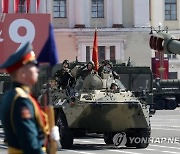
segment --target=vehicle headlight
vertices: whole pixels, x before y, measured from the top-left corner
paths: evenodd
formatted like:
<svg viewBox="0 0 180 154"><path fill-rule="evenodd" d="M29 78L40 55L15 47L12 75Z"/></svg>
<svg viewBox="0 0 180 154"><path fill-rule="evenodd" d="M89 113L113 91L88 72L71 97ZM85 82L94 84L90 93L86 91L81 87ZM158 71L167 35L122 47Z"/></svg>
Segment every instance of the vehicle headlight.
<svg viewBox="0 0 180 154"><path fill-rule="evenodd" d="M79 95L79 93L76 92L75 95L77 98Z"/></svg>

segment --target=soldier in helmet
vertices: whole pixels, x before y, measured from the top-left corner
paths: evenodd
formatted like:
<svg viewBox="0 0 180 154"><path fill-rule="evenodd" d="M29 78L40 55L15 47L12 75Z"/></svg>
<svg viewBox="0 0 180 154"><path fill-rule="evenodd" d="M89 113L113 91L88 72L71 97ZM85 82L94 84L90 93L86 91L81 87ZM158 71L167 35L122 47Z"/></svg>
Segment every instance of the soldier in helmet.
<svg viewBox="0 0 180 154"><path fill-rule="evenodd" d="M81 75L81 78L84 80L86 77L87 76L90 74L94 74L95 73L94 68L95 67L93 62L91 61L87 63L86 68L85 70L81 70L77 76L78 79Z"/></svg>
<svg viewBox="0 0 180 154"><path fill-rule="evenodd" d="M114 91L118 89L118 87L117 83L112 83L110 87L110 89L112 89Z"/></svg>
<svg viewBox="0 0 180 154"><path fill-rule="evenodd" d="M54 78L57 82L60 88L61 87L62 89L66 89L68 87L66 86L72 87L75 82L75 78L71 75L71 70L70 72L69 65L70 65L68 60L64 60L62 64L62 69L57 71L54 75Z"/></svg>
<svg viewBox="0 0 180 154"><path fill-rule="evenodd" d="M101 63L104 64L98 69L98 73L100 77L101 75L101 78L103 73L110 74L112 74L115 80L116 79L120 79L119 75L113 70L112 69L113 65L112 62L109 61L109 60L105 60Z"/></svg>

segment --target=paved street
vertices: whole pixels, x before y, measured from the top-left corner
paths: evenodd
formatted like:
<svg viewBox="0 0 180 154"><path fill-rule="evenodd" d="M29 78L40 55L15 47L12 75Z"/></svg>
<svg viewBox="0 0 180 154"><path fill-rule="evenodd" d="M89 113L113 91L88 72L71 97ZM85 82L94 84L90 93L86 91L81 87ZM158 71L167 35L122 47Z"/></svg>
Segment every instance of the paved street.
<svg viewBox="0 0 180 154"><path fill-rule="evenodd" d="M62 153L71 154L107 154L111 153L114 154L118 153L127 154L180 154L180 109L177 109L173 111L157 111L155 115L151 118L152 129L152 133L149 147L145 149L138 149L122 147L119 149L113 146L106 146L101 135L95 135L91 134L88 136L84 138L75 139L73 148L70 150L59 149L57 153L58 154ZM3 143L3 133L1 129L0 136L0 153L3 154L7 153L7 151L6 147Z"/></svg>

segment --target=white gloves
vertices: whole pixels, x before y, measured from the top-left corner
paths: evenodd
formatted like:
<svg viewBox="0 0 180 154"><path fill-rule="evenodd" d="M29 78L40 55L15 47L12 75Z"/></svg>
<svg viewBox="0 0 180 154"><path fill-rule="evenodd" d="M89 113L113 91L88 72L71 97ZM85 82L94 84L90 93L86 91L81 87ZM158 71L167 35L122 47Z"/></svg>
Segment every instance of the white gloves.
<svg viewBox="0 0 180 154"><path fill-rule="evenodd" d="M60 139L59 129L58 126L54 126L51 130L50 135L51 139L56 140L54 141L59 141Z"/></svg>

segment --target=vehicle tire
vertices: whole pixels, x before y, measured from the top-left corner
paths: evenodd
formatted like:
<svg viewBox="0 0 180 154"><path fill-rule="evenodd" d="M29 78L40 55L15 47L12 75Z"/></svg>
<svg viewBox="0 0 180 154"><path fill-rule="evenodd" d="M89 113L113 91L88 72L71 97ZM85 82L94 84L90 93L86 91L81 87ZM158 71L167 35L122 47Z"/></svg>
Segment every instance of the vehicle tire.
<svg viewBox="0 0 180 154"><path fill-rule="evenodd" d="M86 136L86 131L84 130L74 130L72 131L73 135L73 136L79 138L77 137L82 137Z"/></svg>
<svg viewBox="0 0 180 154"><path fill-rule="evenodd" d="M147 148L149 144L149 140L151 132L151 130L149 129L141 129L139 132L139 137L142 139L140 143L136 144L136 148L140 149L141 148Z"/></svg>
<svg viewBox="0 0 180 154"><path fill-rule="evenodd" d="M165 101L163 100L158 100L156 101L155 102L156 108L157 110L161 110L165 109L166 105Z"/></svg>
<svg viewBox="0 0 180 154"><path fill-rule="evenodd" d="M55 116L56 118L56 124L59 128L60 138L60 143L62 147L62 149L68 149L72 147L73 143L73 136L71 130L69 129L66 117L62 109L58 109L60 110L56 110Z"/></svg>
<svg viewBox="0 0 180 154"><path fill-rule="evenodd" d="M138 129L135 131L133 132L135 133L128 133L126 134L127 138L126 147L135 147L139 149L141 148L145 148L148 147L149 143L150 133L151 133L149 127L148 129L146 128L142 129ZM136 134L135 136L133 135ZM135 139L132 139L133 138Z"/></svg>
<svg viewBox="0 0 180 154"><path fill-rule="evenodd" d="M177 102L174 100L168 100L166 104L167 109L172 110L174 110L177 106Z"/></svg>
<svg viewBox="0 0 180 154"><path fill-rule="evenodd" d="M104 133L104 142L107 144L113 144L113 140L114 134L111 132L108 132Z"/></svg>

